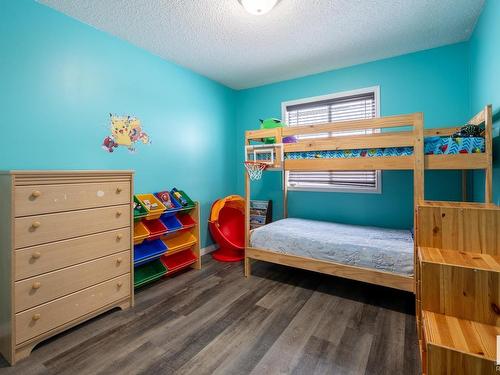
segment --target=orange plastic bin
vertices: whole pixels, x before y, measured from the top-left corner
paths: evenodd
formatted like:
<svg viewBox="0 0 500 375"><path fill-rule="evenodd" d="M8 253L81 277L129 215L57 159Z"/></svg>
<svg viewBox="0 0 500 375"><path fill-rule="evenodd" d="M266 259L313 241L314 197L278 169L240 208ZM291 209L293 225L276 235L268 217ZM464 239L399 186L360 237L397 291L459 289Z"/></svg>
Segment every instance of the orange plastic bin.
<svg viewBox="0 0 500 375"><path fill-rule="evenodd" d="M142 243L150 234L149 230L146 227L142 222L136 222L134 225L134 245L137 245Z"/></svg>

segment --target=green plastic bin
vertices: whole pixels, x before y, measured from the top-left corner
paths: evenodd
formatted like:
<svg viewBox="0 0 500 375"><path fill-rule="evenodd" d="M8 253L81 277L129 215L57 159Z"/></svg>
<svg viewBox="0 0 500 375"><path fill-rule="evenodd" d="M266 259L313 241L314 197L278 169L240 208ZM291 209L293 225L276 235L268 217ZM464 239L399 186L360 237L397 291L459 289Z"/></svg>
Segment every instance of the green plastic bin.
<svg viewBox="0 0 500 375"><path fill-rule="evenodd" d="M146 209L142 204L138 198L134 195L134 221L139 221L147 215L148 213Z"/></svg>
<svg viewBox="0 0 500 375"><path fill-rule="evenodd" d="M150 262L143 265L135 268L134 273L134 287L137 288L157 280L159 279L167 273L167 269L159 259L154 261Z"/></svg>
<svg viewBox="0 0 500 375"><path fill-rule="evenodd" d="M177 190L181 195L187 202L187 204L186 206L182 206L180 210L189 210L195 207L195 203L191 199L185 192L181 190ZM173 193L173 191L171 191L172 197L178 201Z"/></svg>

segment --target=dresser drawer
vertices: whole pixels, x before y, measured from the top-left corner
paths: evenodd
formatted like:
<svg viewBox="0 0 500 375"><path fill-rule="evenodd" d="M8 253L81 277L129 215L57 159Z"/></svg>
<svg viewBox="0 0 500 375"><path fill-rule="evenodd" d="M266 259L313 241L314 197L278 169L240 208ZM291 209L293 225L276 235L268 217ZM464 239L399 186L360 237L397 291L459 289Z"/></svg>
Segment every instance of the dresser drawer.
<svg viewBox="0 0 500 375"><path fill-rule="evenodd" d="M130 274L127 274L94 286L25 311L21 313L16 314L15 318L16 346L26 341L95 311L112 303L130 296Z"/></svg>
<svg viewBox="0 0 500 375"><path fill-rule="evenodd" d="M130 228L120 229L57 242L20 249L15 251L15 262L14 279L17 281L81 263L123 251L131 249Z"/></svg>
<svg viewBox="0 0 500 375"><path fill-rule="evenodd" d="M125 204L129 202L131 195L129 182L106 182L102 183L67 184L22 186L17 187L14 194L15 206L15 217L74 210L107 206Z"/></svg>
<svg viewBox="0 0 500 375"><path fill-rule="evenodd" d="M123 252L81 264L31 278L16 282L14 287L15 299L15 312L20 312L44 303L116 277L130 272L130 263L131 252L128 250Z"/></svg>
<svg viewBox="0 0 500 375"><path fill-rule="evenodd" d="M15 218L15 247L19 248L41 244L105 231L130 226L131 205L121 205L112 207L100 208L69 212L41 215L19 218Z"/></svg>

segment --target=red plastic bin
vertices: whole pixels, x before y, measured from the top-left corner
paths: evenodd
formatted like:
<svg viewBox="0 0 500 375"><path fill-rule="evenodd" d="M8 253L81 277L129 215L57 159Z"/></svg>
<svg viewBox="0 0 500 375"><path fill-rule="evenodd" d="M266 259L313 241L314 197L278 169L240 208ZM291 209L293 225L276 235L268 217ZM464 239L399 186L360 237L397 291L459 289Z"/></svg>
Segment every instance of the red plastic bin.
<svg viewBox="0 0 500 375"><path fill-rule="evenodd" d="M160 259L163 264L167 269L167 276L171 274L179 271L196 262L197 258L195 254L189 249L169 256L163 255Z"/></svg>
<svg viewBox="0 0 500 375"><path fill-rule="evenodd" d="M143 223L144 225L150 233L148 240L153 240L158 239L164 234L167 232L167 227L163 224L161 220L157 219L153 219L155 220L145 220Z"/></svg>
<svg viewBox="0 0 500 375"><path fill-rule="evenodd" d="M177 217L178 219L181 223L184 229L193 227L196 225L196 221L188 214L187 213L185 214L178 214Z"/></svg>

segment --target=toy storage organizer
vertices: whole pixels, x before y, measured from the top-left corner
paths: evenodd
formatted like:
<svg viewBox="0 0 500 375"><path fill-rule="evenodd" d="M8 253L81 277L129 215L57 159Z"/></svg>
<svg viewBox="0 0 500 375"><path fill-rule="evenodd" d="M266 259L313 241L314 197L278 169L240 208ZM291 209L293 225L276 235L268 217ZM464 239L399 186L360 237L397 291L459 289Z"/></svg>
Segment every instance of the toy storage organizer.
<svg viewBox="0 0 500 375"><path fill-rule="evenodd" d="M134 286L137 288L149 283L160 279L165 275L169 276L188 267L197 269L201 268L199 233L199 206L197 202L193 202L185 192L177 191L178 199L174 198L174 190L170 192L166 191L152 194L138 194L134 196L135 205L134 210L134 265L135 269L134 278Z"/></svg>

